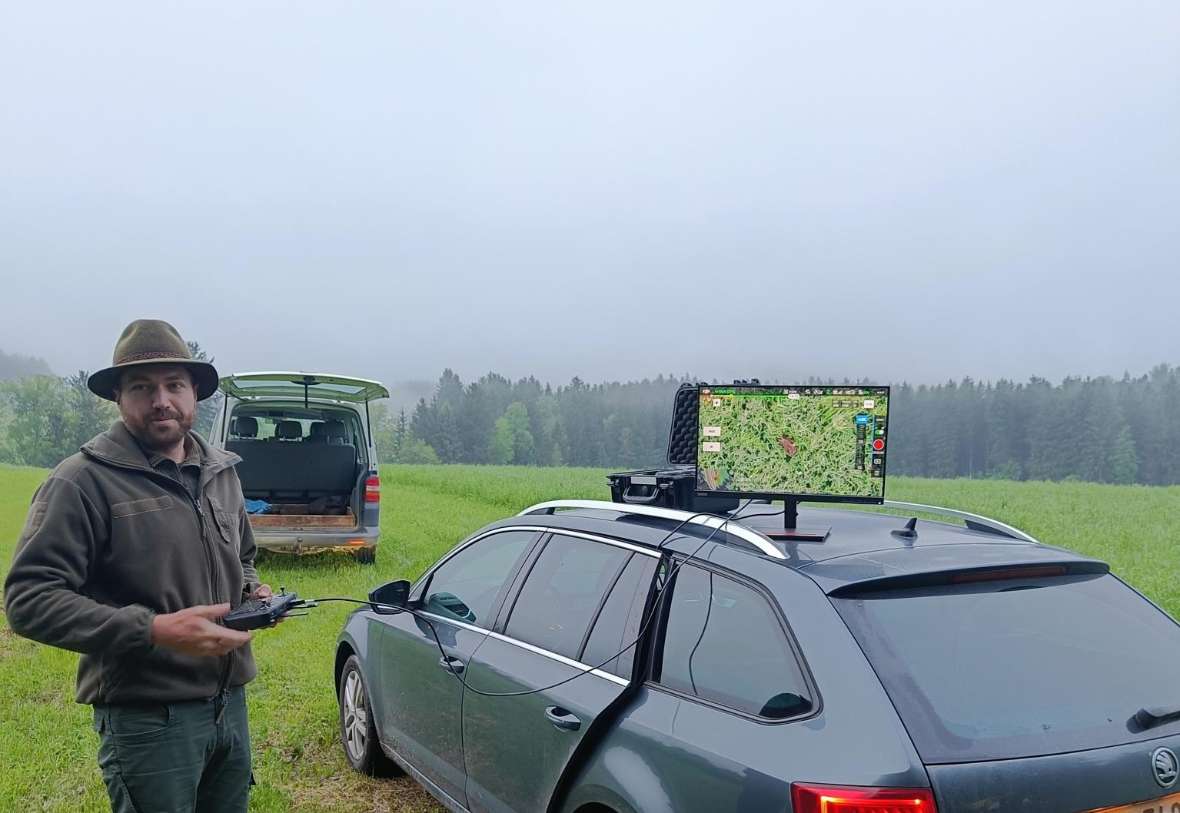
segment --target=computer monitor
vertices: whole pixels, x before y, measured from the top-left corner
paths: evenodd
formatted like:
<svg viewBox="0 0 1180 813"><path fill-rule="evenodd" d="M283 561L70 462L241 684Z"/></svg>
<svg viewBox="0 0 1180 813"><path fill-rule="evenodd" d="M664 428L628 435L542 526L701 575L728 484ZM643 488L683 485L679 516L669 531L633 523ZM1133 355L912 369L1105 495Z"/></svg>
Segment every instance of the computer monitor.
<svg viewBox="0 0 1180 813"><path fill-rule="evenodd" d="M889 386L834 386L702 385L699 389L697 440L697 493L702 494L728 494L741 497L878 504L884 501L888 431Z"/></svg>

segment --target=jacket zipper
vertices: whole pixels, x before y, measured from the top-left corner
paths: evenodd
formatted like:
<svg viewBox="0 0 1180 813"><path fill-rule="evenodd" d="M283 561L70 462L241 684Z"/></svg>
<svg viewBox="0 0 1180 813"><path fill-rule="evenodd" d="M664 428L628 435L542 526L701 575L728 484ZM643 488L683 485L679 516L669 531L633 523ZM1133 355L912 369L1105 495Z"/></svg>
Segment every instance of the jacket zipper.
<svg viewBox="0 0 1180 813"><path fill-rule="evenodd" d="M194 498L189 494L190 500L197 515L200 533L209 564L209 574L210 592L212 603L218 603L219 597L216 588L219 571L216 561L215 553L212 549L207 534L206 518L198 497ZM217 719L218 724L224 711L227 689L232 670L235 650L232 650L223 657L223 664L216 694L222 704ZM186 495L189 490L185 489Z"/></svg>

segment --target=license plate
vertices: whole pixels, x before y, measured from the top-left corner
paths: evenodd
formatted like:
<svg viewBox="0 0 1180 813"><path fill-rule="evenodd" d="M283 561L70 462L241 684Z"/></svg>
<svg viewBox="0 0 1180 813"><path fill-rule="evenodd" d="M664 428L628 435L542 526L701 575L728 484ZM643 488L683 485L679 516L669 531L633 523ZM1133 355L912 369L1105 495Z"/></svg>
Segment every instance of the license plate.
<svg viewBox="0 0 1180 813"><path fill-rule="evenodd" d="M1091 813L1180 813L1180 793L1168 795L1168 796L1133 804L1091 811Z"/></svg>

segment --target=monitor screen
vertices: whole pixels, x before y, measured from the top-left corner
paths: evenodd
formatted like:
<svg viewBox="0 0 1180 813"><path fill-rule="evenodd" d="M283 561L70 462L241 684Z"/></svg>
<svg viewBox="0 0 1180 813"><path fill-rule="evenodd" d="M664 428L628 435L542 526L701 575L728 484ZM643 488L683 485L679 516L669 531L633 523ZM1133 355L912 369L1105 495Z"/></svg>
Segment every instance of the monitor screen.
<svg viewBox="0 0 1180 813"><path fill-rule="evenodd" d="M813 500L875 503L883 501L886 464L889 387L876 386L757 386L720 385L700 387L697 436L697 492L766 497L796 497Z"/></svg>

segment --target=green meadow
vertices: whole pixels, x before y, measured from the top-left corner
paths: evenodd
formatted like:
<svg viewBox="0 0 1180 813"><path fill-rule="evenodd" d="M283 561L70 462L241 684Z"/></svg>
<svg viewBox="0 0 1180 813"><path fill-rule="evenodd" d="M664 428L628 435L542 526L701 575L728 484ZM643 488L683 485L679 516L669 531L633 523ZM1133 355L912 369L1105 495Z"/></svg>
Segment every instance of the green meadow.
<svg viewBox="0 0 1180 813"><path fill-rule="evenodd" d="M433 811L441 809L409 779L371 780L349 770L339 744L332 671L334 640L350 607L331 603L254 637L260 677L248 687L257 785L250 808L255 811ZM363 566L337 553L304 556L262 555L257 563L264 579L277 589L281 584L307 597L362 596L376 585L395 578L415 578L440 554L471 531L533 503L563 497L610 499L603 470L441 466L384 466L382 470L382 541L375 566ZM1174 615L1180 615L1180 581L1176 579L1180 536L1180 487L1105 486L1092 484L890 478L889 499L944 505L996 517L1045 541L1109 561L1116 572ZM95 758L97 738L90 726L90 709L72 702L76 655L20 639L0 625L0 810L100 811L108 807ZM0 467L0 580L7 571L31 495L47 473L44 469Z"/></svg>

